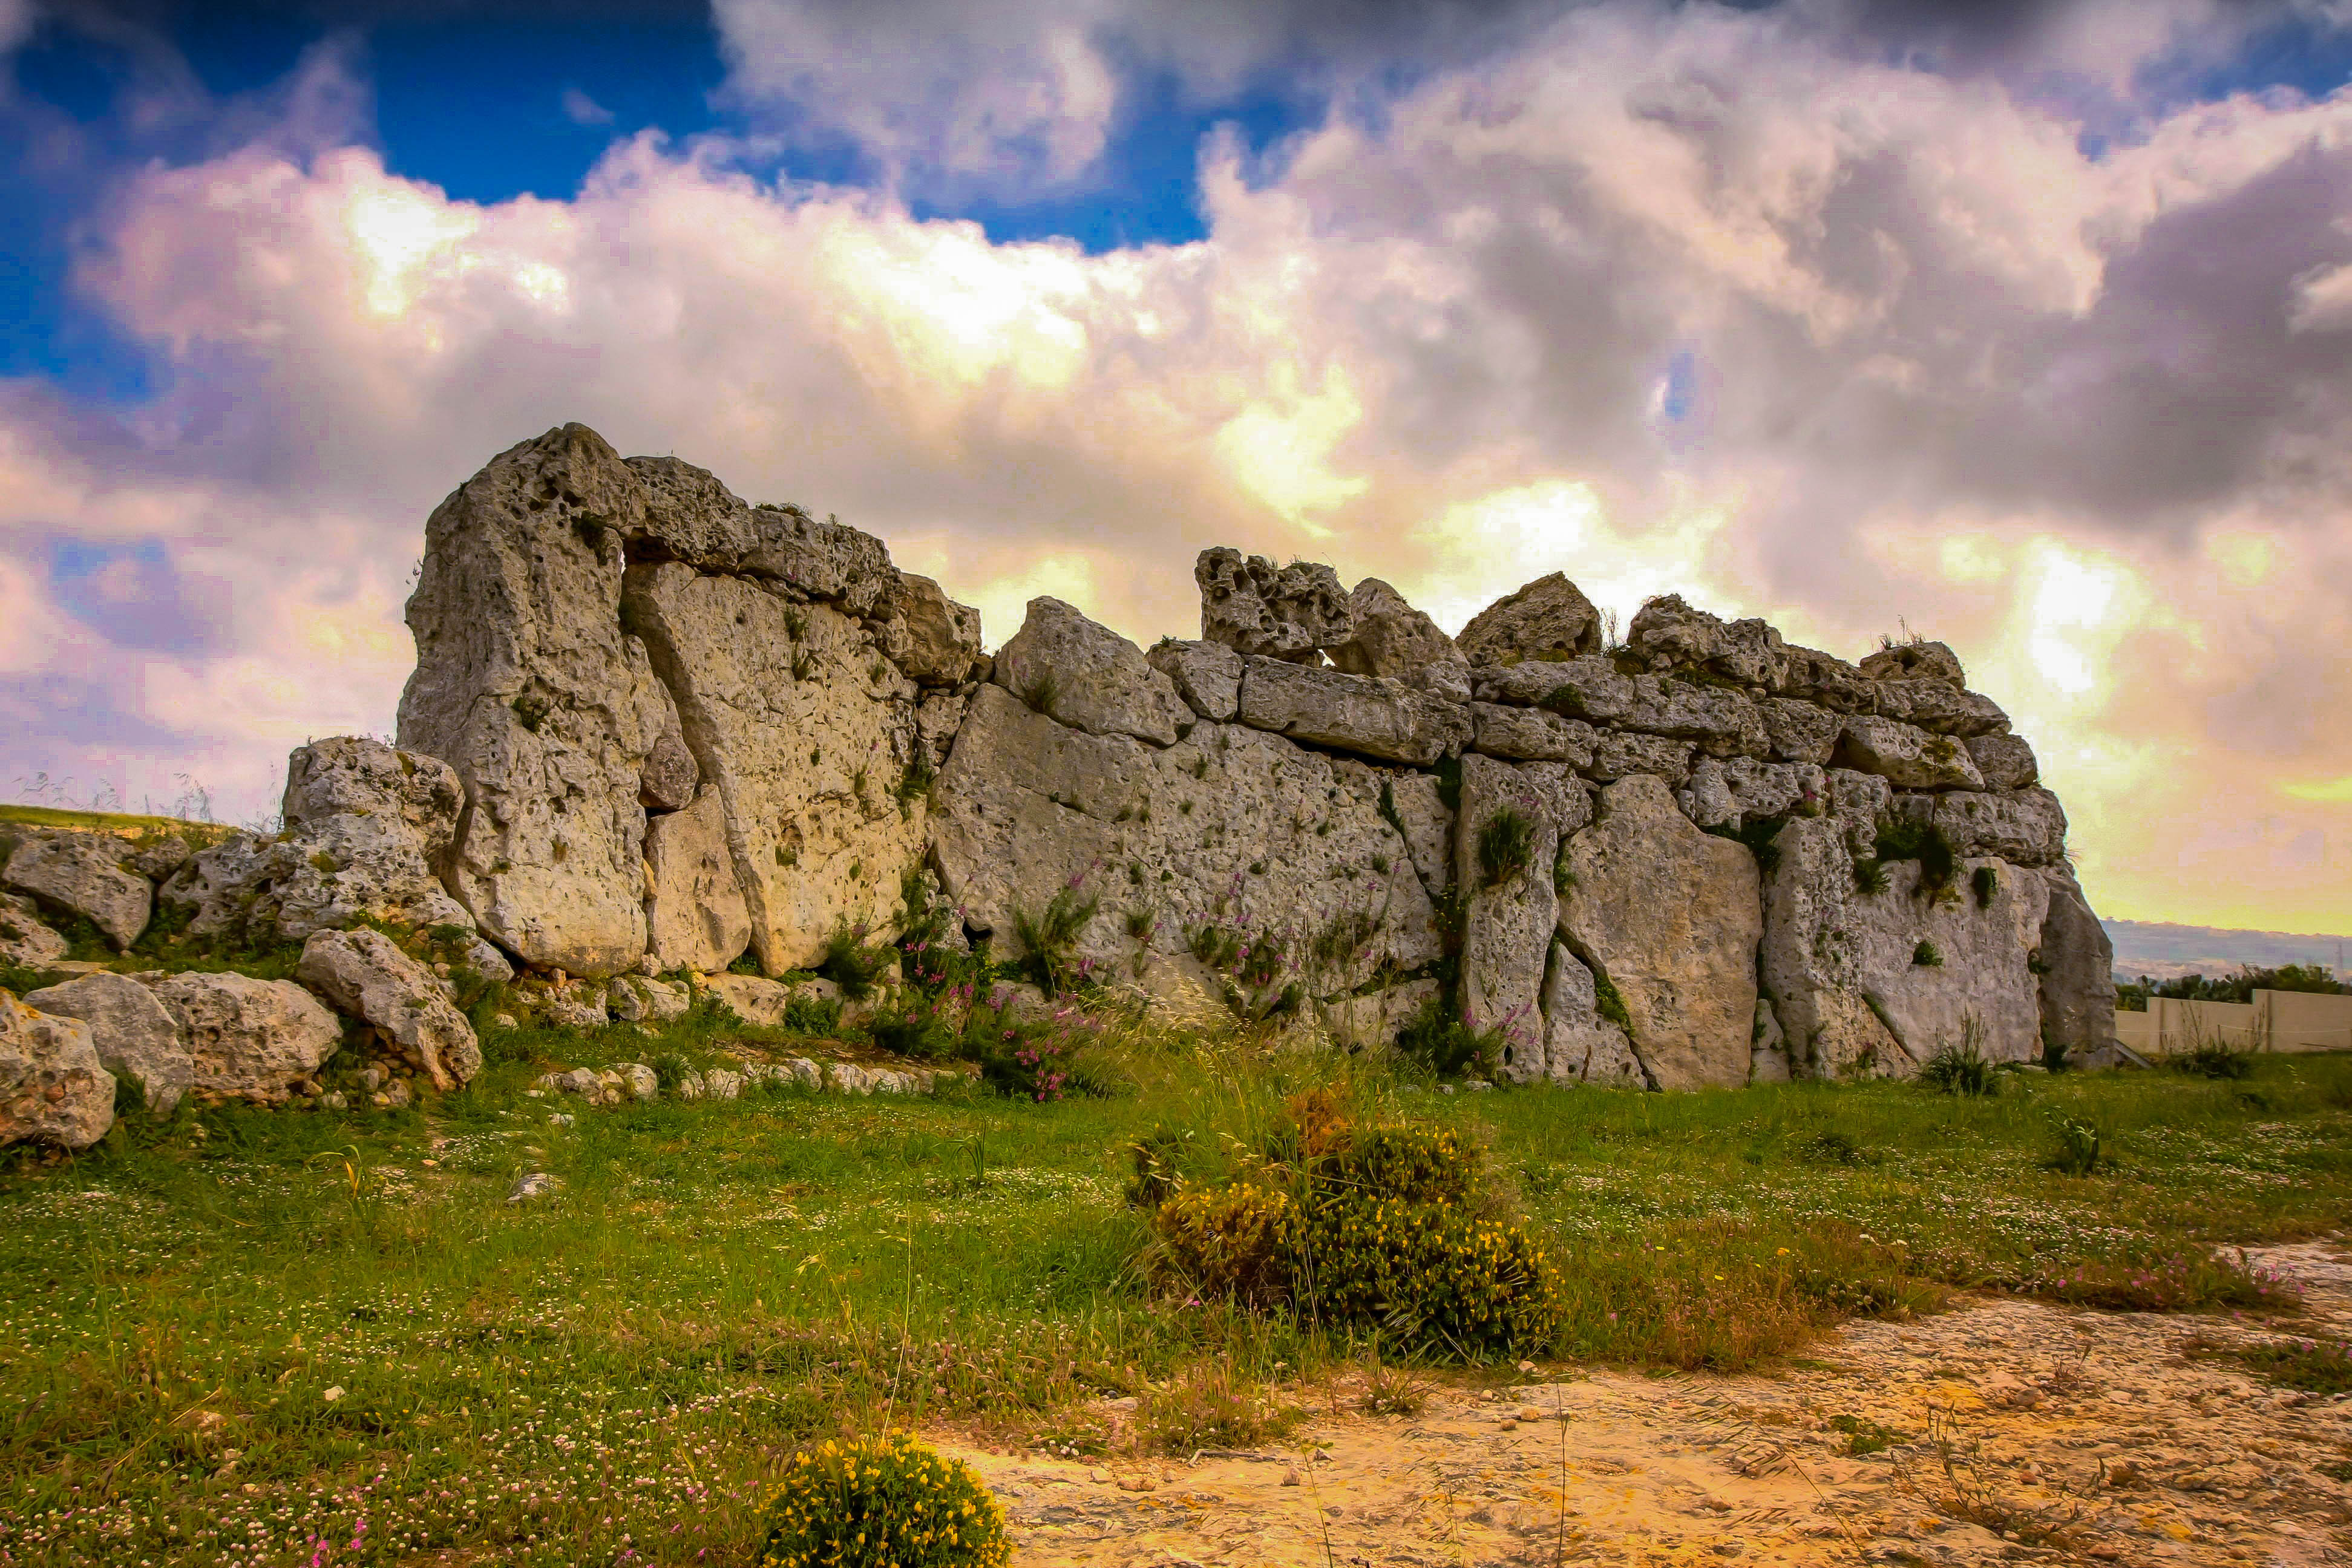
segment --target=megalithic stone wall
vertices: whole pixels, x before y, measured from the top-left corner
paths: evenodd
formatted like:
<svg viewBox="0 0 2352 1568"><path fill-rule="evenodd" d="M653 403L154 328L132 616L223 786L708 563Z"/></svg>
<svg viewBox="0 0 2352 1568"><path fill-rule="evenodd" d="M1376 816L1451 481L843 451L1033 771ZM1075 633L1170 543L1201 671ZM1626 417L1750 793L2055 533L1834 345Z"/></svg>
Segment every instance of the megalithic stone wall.
<svg viewBox="0 0 2352 1568"><path fill-rule="evenodd" d="M2107 1043L2113 996L2104 936L2063 858L2065 819L2025 743L1942 643L1885 647L1853 664L1665 597L1647 603L1614 649L1587 598L1553 572L1476 616L1457 643L1378 579L1346 591L1328 567L1202 552L1202 638L1139 649L1060 601L1040 598L993 661L982 657L978 615L893 566L879 540L792 507L747 507L709 475L672 459L622 459L590 430L571 424L500 455L434 513L423 579L408 610L420 659L401 708L401 746L449 762L467 799L439 871L484 934L527 964L584 974L726 966L749 950L770 973L814 961L841 927L889 928L909 873L929 873L962 914L951 941L990 939L1003 956L1055 902L1075 916L1071 961L1150 992L1204 989L1248 1015L1309 1010L1348 1040L1380 1040L1427 1008L1495 1032L1507 1077L1685 1087L1801 1076L1908 1073L1947 1046L2011 1061Z"/></svg>

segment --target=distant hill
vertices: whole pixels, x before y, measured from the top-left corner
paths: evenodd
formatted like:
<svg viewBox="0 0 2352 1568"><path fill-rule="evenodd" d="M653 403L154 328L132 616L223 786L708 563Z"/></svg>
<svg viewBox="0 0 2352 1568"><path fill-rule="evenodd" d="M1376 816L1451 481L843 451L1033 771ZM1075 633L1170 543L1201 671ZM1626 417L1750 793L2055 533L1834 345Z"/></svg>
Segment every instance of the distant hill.
<svg viewBox="0 0 2352 1568"><path fill-rule="evenodd" d="M2270 967L2289 964L2320 965L2343 977L2347 957L2352 957L2352 936L2209 928L2172 924L2107 920L2102 922L2115 947L2114 972L2119 978L2131 979L2144 975L2161 980L2195 973L2214 976L2232 972L2242 966Z"/></svg>

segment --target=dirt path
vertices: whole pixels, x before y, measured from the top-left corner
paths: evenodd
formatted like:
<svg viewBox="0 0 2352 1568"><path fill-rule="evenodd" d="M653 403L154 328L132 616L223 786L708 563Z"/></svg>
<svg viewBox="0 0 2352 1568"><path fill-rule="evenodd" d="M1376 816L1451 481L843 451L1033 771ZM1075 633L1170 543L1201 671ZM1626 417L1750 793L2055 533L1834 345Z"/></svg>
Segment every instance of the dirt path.
<svg viewBox="0 0 2352 1568"><path fill-rule="evenodd" d="M1779 1375L1649 1377L1603 1373L1484 1395L1440 1387L1415 1417L1325 1419L1266 1452L1092 1465L959 1449L999 1492L1027 1564L1218 1565L1877 1563L1933 1565L2023 1561L2305 1565L2352 1563L2352 1494L2327 1472L2352 1476L2352 1402L2280 1391L2201 1348L2279 1338L2277 1330L2219 1318L2079 1312L1995 1298L1922 1322L1857 1322ZM2352 1263L2333 1245L2266 1249L2259 1260L2293 1276L2307 1293L2302 1335L2352 1335Z"/></svg>

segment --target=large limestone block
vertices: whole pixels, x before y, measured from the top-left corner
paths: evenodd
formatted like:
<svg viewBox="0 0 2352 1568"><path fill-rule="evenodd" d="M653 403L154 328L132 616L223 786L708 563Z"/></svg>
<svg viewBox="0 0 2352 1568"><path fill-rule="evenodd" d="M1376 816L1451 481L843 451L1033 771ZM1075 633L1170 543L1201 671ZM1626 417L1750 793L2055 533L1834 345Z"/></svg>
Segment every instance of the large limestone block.
<svg viewBox="0 0 2352 1568"><path fill-rule="evenodd" d="M1042 597L1030 601L1024 626L997 653L992 680L1060 723L1099 735L1129 735L1163 746L1174 743L1179 730L1195 716L1168 676L1149 664L1140 649L1056 598Z"/></svg>
<svg viewBox="0 0 2352 1568"><path fill-rule="evenodd" d="M355 931L317 931L307 941L296 972L302 983L340 1010L369 1024L387 1049L425 1074L436 1090L446 1092L471 1080L481 1067L481 1054L474 1028L443 991L432 973L381 932L364 928Z"/></svg>
<svg viewBox="0 0 2352 1568"><path fill-rule="evenodd" d="M635 688L641 716L650 707L651 717L640 723L640 732L652 735L652 746L639 770L639 803L649 811L672 811L682 809L692 801L699 782L699 768L685 738L675 704L666 688L657 680L639 682ZM650 669L650 656L644 653L641 639L626 639L628 654L633 670L642 659L646 668Z"/></svg>
<svg viewBox="0 0 2352 1568"><path fill-rule="evenodd" d="M1874 716L1857 715L1845 719L1836 758L1842 767L1884 777L1899 789L1981 790L1984 783L1964 747L1950 737L1931 734L1916 727Z"/></svg>
<svg viewBox="0 0 2352 1568"><path fill-rule="evenodd" d="M1554 1081L1614 1087L1647 1088L1652 1086L1623 1029L1601 1013L1597 986L1592 973L1562 943L1552 944L1542 1000L1546 1036L1547 1074Z"/></svg>
<svg viewBox="0 0 2352 1568"><path fill-rule="evenodd" d="M751 946L769 974L814 964L842 925L883 930L898 909L899 875L921 858L928 807L922 794L898 789L919 748L913 686L875 652L869 632L824 604L796 605L741 578L699 573L679 562L631 568L625 606L677 704L687 735L722 807L726 837L751 925Z"/></svg>
<svg viewBox="0 0 2352 1568"><path fill-rule="evenodd" d="M707 789L688 809L650 819L646 840L649 948L657 968L665 972L682 967L702 972L723 970L750 946L752 926L727 835L724 806L717 789Z"/></svg>
<svg viewBox="0 0 2352 1568"><path fill-rule="evenodd" d="M1882 716L1913 725L1934 733L1967 738L2008 730L2009 716L1991 698L1933 678L1882 680L1878 685L1876 712Z"/></svg>
<svg viewBox="0 0 2352 1568"><path fill-rule="evenodd" d="M1465 746L1474 732L1471 717L1463 706L1386 678L1370 678L1254 656L1246 659L1238 710L1241 723L1302 741L1418 766L1428 766Z"/></svg>
<svg viewBox="0 0 2352 1568"><path fill-rule="evenodd" d="M1509 665L1527 661L1552 661L1601 653L1602 643L1601 619L1595 607L1564 574L1555 572L1531 582L1491 604L1474 617L1454 640L1459 652L1474 665Z"/></svg>
<svg viewBox="0 0 2352 1568"><path fill-rule="evenodd" d="M946 758L970 704L971 687L950 690L932 690L926 693L918 704L916 717L918 737L934 768Z"/></svg>
<svg viewBox="0 0 2352 1568"><path fill-rule="evenodd" d="M1990 1060L2023 1061L2039 1053L2038 988L2031 966L2050 895L2037 874L1987 857L1960 862L1951 888L1922 895L1917 862L1889 863L1883 891L1867 893L1857 883L1851 850L1834 820L1791 821L1775 838L1775 867L1767 883L1761 972L1799 1075L1826 1078L1908 1074L1937 1051L1975 1039Z"/></svg>
<svg viewBox="0 0 2352 1568"><path fill-rule="evenodd" d="M427 860L445 854L455 841L465 798L461 781L453 768L436 758L398 749L369 737L340 737L306 744L290 752L280 811L289 831L348 814L377 819L404 828Z"/></svg>
<svg viewBox="0 0 2352 1568"><path fill-rule="evenodd" d="M1606 657L1582 656L1569 659L1536 661L1504 667L1482 667L1474 671L1476 699L1490 703L1547 708L1559 714L1609 726L1621 722L1634 706L1634 683Z"/></svg>
<svg viewBox="0 0 2352 1568"><path fill-rule="evenodd" d="M1935 680L1955 690L1965 687L1965 674L1959 660L1948 644L1936 641L1916 640L1903 643L1891 643L1860 661L1860 673L1880 683L1920 679Z"/></svg>
<svg viewBox="0 0 2352 1568"><path fill-rule="evenodd" d="M1735 758L1727 762L1706 758L1695 765L1688 783L1676 798L1686 814L1701 828L1728 827L1737 831L1749 819L1769 820L1801 811L1811 815L1826 810L1827 780L1823 769L1806 764L1759 762L1748 758Z"/></svg>
<svg viewBox="0 0 2352 1568"><path fill-rule="evenodd" d="M1565 761L1581 768L1591 764L1597 734L1590 724L1539 709L1475 702L1469 706L1475 727L1473 749L1488 756L1506 759Z"/></svg>
<svg viewBox="0 0 2352 1568"><path fill-rule="evenodd" d="M474 927L474 917L433 874L415 837L397 816L353 811L310 818L278 838L238 833L197 854L160 890L165 901L196 906L187 929L194 935L235 931L257 937L305 940L314 930L341 928L364 917L404 925Z"/></svg>
<svg viewBox="0 0 2352 1568"><path fill-rule="evenodd" d="M1656 670L1699 669L1754 688L1776 685L1786 676L1787 645L1779 632L1758 618L1727 622L1711 613L1687 605L1679 595L1668 594L1647 601L1637 612L1628 632L1627 645Z"/></svg>
<svg viewBox="0 0 2352 1568"><path fill-rule="evenodd" d="M2039 870L2049 894L2040 936L2039 1004L2042 1036L2046 1044L2077 1060L2086 1059L2108 1046L2116 1037L2112 944L2071 871L2061 864Z"/></svg>
<svg viewBox="0 0 2352 1568"><path fill-rule="evenodd" d="M880 602L884 619L878 628L881 650L908 678L927 686L954 685L967 680L982 651L980 612L951 601L933 579L908 573L893 573Z"/></svg>
<svg viewBox="0 0 2352 1568"><path fill-rule="evenodd" d="M1774 688L1776 695L1805 701L1844 714L1874 713L1878 685L1850 663L1818 650L1792 644L1785 647L1781 678Z"/></svg>
<svg viewBox="0 0 2352 1568"><path fill-rule="evenodd" d="M1427 615L1413 607L1391 586L1378 579L1369 578L1356 585L1349 597L1352 635L1329 652L1333 664L1345 673L1370 676L1390 676L1424 686L1423 673L1438 668L1449 673L1441 677L1449 687L1467 682L1469 666L1452 641Z"/></svg>
<svg viewBox="0 0 2352 1568"><path fill-rule="evenodd" d="M1895 797L1892 786L1883 777L1832 768L1826 772L1828 811L1836 823L1853 858L1874 856L1877 833L1892 818Z"/></svg>
<svg viewBox="0 0 2352 1568"><path fill-rule="evenodd" d="M648 535L647 483L592 431L571 424L502 454L443 502L429 519L423 573L406 611L419 661L400 703L401 747L446 760L466 784L471 807L449 864L456 894L491 937L529 962L597 976L630 968L645 952L640 792L662 728L650 672L621 627L620 599L627 541Z"/></svg>
<svg viewBox="0 0 2352 1568"><path fill-rule="evenodd" d="M1844 722L1841 715L1811 703L1782 697L1769 697L1758 704L1758 712L1764 724L1769 742L1768 755L1774 760L1826 765L1832 758Z"/></svg>
<svg viewBox="0 0 2352 1568"><path fill-rule="evenodd" d="M1615 723L1627 730L1693 741L1708 756L1763 758L1769 748L1769 734L1755 704L1739 691L1653 675L1634 676L1633 704Z"/></svg>
<svg viewBox="0 0 2352 1568"><path fill-rule="evenodd" d="M1689 778L1695 747L1691 741L1643 734L1603 730L1597 734L1592 760L1585 771L1597 781L1609 782L1637 775L1658 777L1672 789L1680 789Z"/></svg>
<svg viewBox="0 0 2352 1568"><path fill-rule="evenodd" d="M1406 771L1389 774L1384 782L1385 814L1402 834L1413 863L1428 892L1433 896L1444 895L1454 885L1453 843L1454 811L1446 805L1437 779L1428 774Z"/></svg>
<svg viewBox="0 0 2352 1568"><path fill-rule="evenodd" d="M26 994L26 1005L50 1016L79 1019L87 1025L100 1063L116 1078L129 1077L140 1083L149 1108L167 1115L194 1085L194 1062L175 1019L148 988L124 975L100 971Z"/></svg>
<svg viewBox="0 0 2352 1568"><path fill-rule="evenodd" d="M37 967L65 957L70 946L64 936L42 921L37 906L29 899L0 893L0 964Z"/></svg>
<svg viewBox="0 0 2352 1568"><path fill-rule="evenodd" d="M111 1125L115 1084L97 1056L89 1025L78 1019L48 1015L30 1009L6 991L0 991L0 1145L37 1141L68 1149L86 1148L101 1138Z"/></svg>
<svg viewBox="0 0 2352 1568"><path fill-rule="evenodd" d="M1189 982L1216 993L1226 980L1194 956L1195 939L1225 937L1283 954L1279 979L1319 998L1361 988L1383 966L1413 970L1441 954L1433 910L1403 841L1380 810L1374 792L1351 787L1338 760L1251 728L1200 723L1186 739L1162 750L1123 736L1096 736L1056 724L993 685L982 687L938 785L935 853L945 894L974 931L992 933L1000 956L1017 953L1015 912L1037 917L1058 894L1098 900L1096 915L1077 934L1076 954L1158 993Z"/></svg>
<svg viewBox="0 0 2352 1568"><path fill-rule="evenodd" d="M1965 746L1990 791L2015 791L2028 789L2038 782L2038 762L2031 745L2023 738L2013 734L1997 733L1967 737Z"/></svg>
<svg viewBox="0 0 2352 1568"><path fill-rule="evenodd" d="M145 930L152 908L153 888L145 876L124 869L122 862L133 853L124 840L110 834L44 830L29 832L19 841L0 870L0 881L16 892L34 897L42 905L89 920L118 950L127 948Z"/></svg>
<svg viewBox="0 0 2352 1568"><path fill-rule="evenodd" d="M1146 653L1147 663L1169 677L1186 704L1202 717L1219 722L1231 722L1236 713L1244 668L1242 655L1222 643L1201 641L1181 641L1164 639Z"/></svg>
<svg viewBox="0 0 2352 1568"><path fill-rule="evenodd" d="M1202 640L1223 644L1242 653L1297 663L1319 663L1319 650L1346 643L1352 635L1350 600L1329 566L1300 561L1279 568L1264 557L1244 556L1229 548L1213 546L1196 559L1195 578L1202 594Z"/></svg>
<svg viewBox="0 0 2352 1568"><path fill-rule="evenodd" d="M1568 869L1572 877L1559 925L1573 953L1614 988L1630 1021L1633 1044L1651 1081L1662 1089L1743 1084L1748 1080L1761 912L1758 867L1745 846L1699 831L1681 812L1665 780L1634 774L1601 791L1598 821L1569 841Z"/></svg>
<svg viewBox="0 0 2352 1568"><path fill-rule="evenodd" d="M200 1095L280 1104L335 1051L341 1037L336 1017L300 986L288 981L267 981L231 972L148 973L135 977L152 991L176 1022L192 1058L192 1089Z"/></svg>
<svg viewBox="0 0 2352 1568"><path fill-rule="evenodd" d="M1461 998L1465 1020L1473 1029L1502 1030L1500 1074L1516 1082L1543 1077L1547 1058L1546 1028L1541 1005L1547 958L1559 911L1554 874L1563 832L1573 832L1590 820L1591 807L1581 785L1556 765L1519 766L1472 753L1462 759L1460 830L1456 836L1455 877L1464 897ZM1520 864L1496 863L1486 848L1514 836L1523 843Z"/></svg>
<svg viewBox="0 0 2352 1568"><path fill-rule="evenodd" d="M2045 866L2062 862L2068 822L2058 799L2047 789L2036 787L2007 794L1968 791L1899 798L1895 810L1912 817L1924 810L1961 854L1992 855L2021 865Z"/></svg>

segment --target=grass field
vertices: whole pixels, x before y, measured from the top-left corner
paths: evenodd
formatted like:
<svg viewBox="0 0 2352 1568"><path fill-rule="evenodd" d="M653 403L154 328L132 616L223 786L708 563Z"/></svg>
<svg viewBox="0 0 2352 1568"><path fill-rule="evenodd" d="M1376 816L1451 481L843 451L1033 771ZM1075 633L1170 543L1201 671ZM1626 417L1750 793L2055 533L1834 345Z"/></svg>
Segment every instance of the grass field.
<svg viewBox="0 0 2352 1568"><path fill-rule="evenodd" d="M1133 1394L1175 1443L1211 1427L1234 1435L1340 1368L1399 1348L1154 1286L1141 1265L1150 1230L1121 1198L1134 1142L1167 1130L1189 1175L1213 1177L1265 1139L1289 1095L1323 1086L1359 1121L1452 1125L1484 1145L1495 1191L1563 1265L1570 1310L1547 1359L1692 1368L1770 1365L1848 1314L1932 1312L1958 1290L2004 1289L2107 1306L2292 1312L2292 1304L2216 1248L2335 1230L2352 1208L2352 1060L2271 1058L2238 1082L2162 1073L2010 1077L1994 1099L1952 1098L1914 1082L1664 1094L1549 1089L1453 1094L1365 1060L1223 1038L1123 1034L1102 1050L1116 1094L1037 1105L970 1092L921 1101L785 1094L593 1110L525 1092L545 1067L757 1050L709 1035L655 1043L618 1030L589 1040L493 1030L478 1082L423 1109L348 1114L223 1108L130 1124L73 1161L17 1157L0 1196L0 1564L484 1562L546 1563L748 1562L761 1482L810 1436L887 1424L959 1424L995 1441L1097 1451L1092 1396ZM2070 1127L2096 1133L2101 1163L2085 1176L2052 1169ZM562 1178L555 1197L509 1206L510 1182L527 1169Z"/></svg>
<svg viewBox="0 0 2352 1568"><path fill-rule="evenodd" d="M23 804L0 803L0 825L112 832L130 840L152 840L170 836L181 837L198 849L215 844L239 830L232 826L162 816L106 812Z"/></svg>

